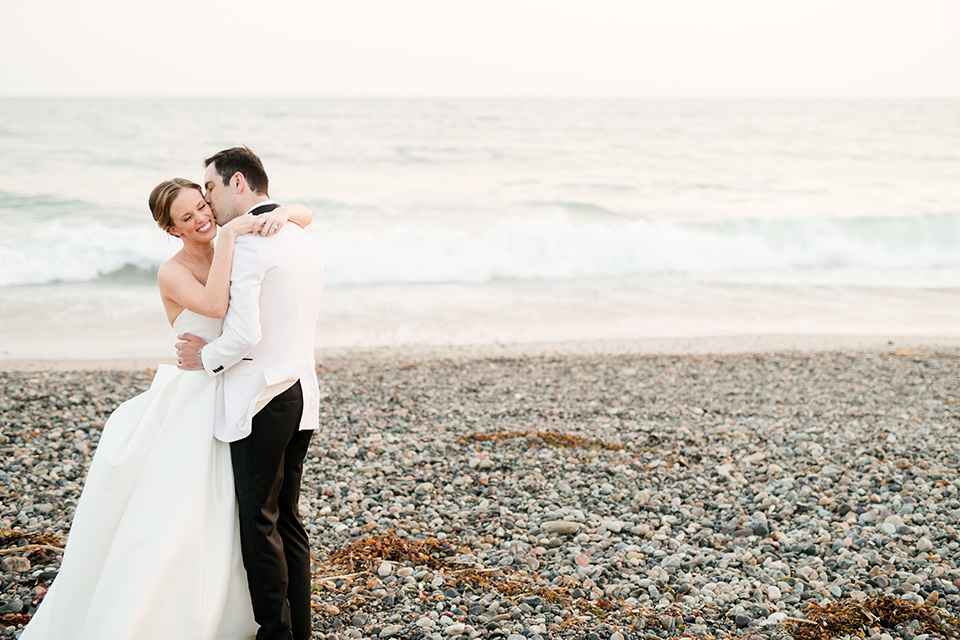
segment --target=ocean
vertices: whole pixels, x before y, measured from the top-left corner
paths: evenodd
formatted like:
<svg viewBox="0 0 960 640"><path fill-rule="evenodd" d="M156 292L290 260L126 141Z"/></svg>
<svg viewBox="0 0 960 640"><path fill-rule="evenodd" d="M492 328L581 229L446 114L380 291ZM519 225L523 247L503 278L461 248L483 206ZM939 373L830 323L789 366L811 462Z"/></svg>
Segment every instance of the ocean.
<svg viewBox="0 0 960 640"><path fill-rule="evenodd" d="M320 347L616 339L658 336L757 334L959 335L960 241L960 100L702 99L355 99L337 98L3 99L0 109L0 358L83 357L167 354L171 338L156 294L155 269L179 247L153 224L145 201L154 184L176 175L200 181L203 158L228 145L247 144L261 156L271 177L272 198L307 205L316 213L310 232L328 266L323 321L317 337Z"/></svg>

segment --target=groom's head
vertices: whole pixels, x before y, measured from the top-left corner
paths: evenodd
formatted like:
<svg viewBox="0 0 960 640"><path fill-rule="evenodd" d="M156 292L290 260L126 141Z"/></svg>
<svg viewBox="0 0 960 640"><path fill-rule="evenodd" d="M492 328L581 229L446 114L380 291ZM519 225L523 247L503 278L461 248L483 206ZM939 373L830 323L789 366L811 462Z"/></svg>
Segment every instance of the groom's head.
<svg viewBox="0 0 960 640"><path fill-rule="evenodd" d="M259 202L268 199L268 178L261 161L248 147L242 146L223 150L206 159L204 163L206 169L204 177L205 199L213 210L217 223L221 226L236 217L242 215Z"/></svg>

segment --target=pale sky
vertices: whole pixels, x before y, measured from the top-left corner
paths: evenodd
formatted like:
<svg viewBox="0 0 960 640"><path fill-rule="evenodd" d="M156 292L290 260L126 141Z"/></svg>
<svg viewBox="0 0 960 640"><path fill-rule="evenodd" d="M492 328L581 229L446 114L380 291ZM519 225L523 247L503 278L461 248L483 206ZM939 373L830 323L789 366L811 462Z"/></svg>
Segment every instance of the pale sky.
<svg viewBox="0 0 960 640"><path fill-rule="evenodd" d="M347 96L960 96L960 0L237 0L228 2L169 0L158 3L127 0L10 0L3 9L0 24L0 96L84 95L173 96L230 95Z"/></svg>

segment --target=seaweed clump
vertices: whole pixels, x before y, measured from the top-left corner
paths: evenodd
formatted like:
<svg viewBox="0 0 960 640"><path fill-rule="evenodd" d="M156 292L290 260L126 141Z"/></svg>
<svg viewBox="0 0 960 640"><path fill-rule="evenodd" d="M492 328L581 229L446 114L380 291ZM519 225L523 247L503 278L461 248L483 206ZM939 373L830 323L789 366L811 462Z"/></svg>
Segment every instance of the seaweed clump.
<svg viewBox="0 0 960 640"><path fill-rule="evenodd" d="M29 557L35 555L44 557L48 554L63 553L62 543L59 537L51 533L41 532L26 532L18 530L0 530L0 556L14 554Z"/></svg>
<svg viewBox="0 0 960 640"><path fill-rule="evenodd" d="M25 625L31 620L32 616L28 614L17 614L7 613L0 616L0 624L4 627L21 625Z"/></svg>
<svg viewBox="0 0 960 640"><path fill-rule="evenodd" d="M926 604L920 604L888 595L870 596L863 600L845 600L835 603L811 604L804 611L806 619L788 619L788 633L796 640L826 640L844 635L865 636L864 630L870 627L892 629L901 624L916 621L924 632L936 634L946 638L960 638L960 620L947 615L942 609Z"/></svg>
<svg viewBox="0 0 960 640"><path fill-rule="evenodd" d="M388 532L355 541L329 555L328 560L332 564L341 566L352 572L376 571L379 562L386 561L398 563L407 563L417 566L425 566L431 569L447 568L451 562L445 557L457 553L456 549L451 543L433 538L422 540L407 540L392 532Z"/></svg>
<svg viewBox="0 0 960 640"><path fill-rule="evenodd" d="M520 432L476 433L462 436L458 442L502 440L521 438L526 438L530 440L541 440L544 444L568 448L600 448L610 450L622 450L624 446L620 444L581 436L565 434L549 431L540 431L527 430Z"/></svg>

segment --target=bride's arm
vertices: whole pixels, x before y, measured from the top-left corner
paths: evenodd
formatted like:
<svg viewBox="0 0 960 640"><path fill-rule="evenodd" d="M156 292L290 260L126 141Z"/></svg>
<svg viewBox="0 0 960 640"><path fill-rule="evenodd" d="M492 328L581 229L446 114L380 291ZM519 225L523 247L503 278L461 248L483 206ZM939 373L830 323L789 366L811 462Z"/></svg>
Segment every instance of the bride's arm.
<svg viewBox="0 0 960 640"><path fill-rule="evenodd" d="M237 236L252 232L267 236L275 234L288 220L304 228L312 222L314 212L301 205L280 206L270 212L256 216L245 215L236 218L220 229L213 261L205 285L201 284L184 264L172 260L162 264L158 274L161 296L179 306L199 314L220 319L225 315L229 300L229 291L234 243Z"/></svg>
<svg viewBox="0 0 960 640"><path fill-rule="evenodd" d="M244 215L236 218L220 229L214 256L205 285L200 283L185 264L171 260L164 263L158 273L159 288L162 296L182 307L201 315L217 318L221 318L225 315L229 300L229 291L234 245L237 236L252 232L257 217Z"/></svg>
<svg viewBox="0 0 960 640"><path fill-rule="evenodd" d="M312 222L313 216L313 212L307 207L300 205L283 205L269 212L256 216L256 225L253 232L266 236L275 234L288 221L295 223L302 228L306 228Z"/></svg>

